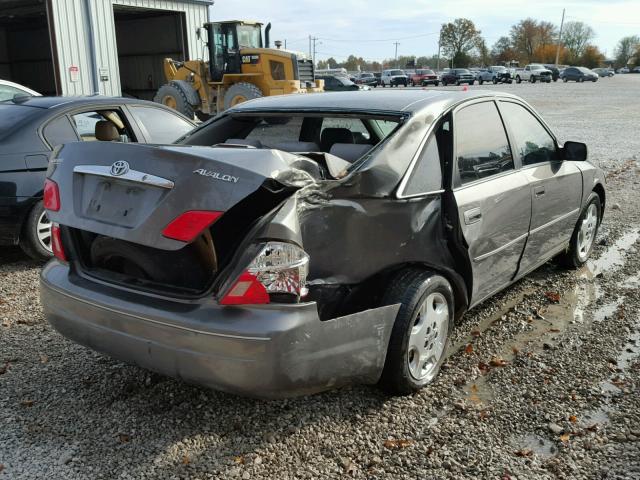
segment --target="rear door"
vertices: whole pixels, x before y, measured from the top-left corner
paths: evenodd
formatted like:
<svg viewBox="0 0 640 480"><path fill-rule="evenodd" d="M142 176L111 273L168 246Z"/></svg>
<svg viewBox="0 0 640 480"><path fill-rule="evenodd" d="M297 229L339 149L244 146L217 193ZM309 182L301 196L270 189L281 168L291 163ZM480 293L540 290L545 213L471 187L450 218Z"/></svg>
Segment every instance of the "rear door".
<svg viewBox="0 0 640 480"><path fill-rule="evenodd" d="M528 179L516 169L505 129L496 104L493 100L483 100L457 107L453 117L454 155L452 182L462 234L466 243L472 270L472 285L471 304L475 304L509 284L517 272L518 264L526 242L531 214L531 198Z"/></svg>
<svg viewBox="0 0 640 480"><path fill-rule="evenodd" d="M532 200L532 213L530 233L521 263L519 274L527 272L547 260L567 245L578 217L582 195L582 173L573 161L564 161L559 156L556 140L546 127L529 108L522 104L509 100L500 100L498 104L508 130L516 161L522 165L521 171L530 185Z"/></svg>

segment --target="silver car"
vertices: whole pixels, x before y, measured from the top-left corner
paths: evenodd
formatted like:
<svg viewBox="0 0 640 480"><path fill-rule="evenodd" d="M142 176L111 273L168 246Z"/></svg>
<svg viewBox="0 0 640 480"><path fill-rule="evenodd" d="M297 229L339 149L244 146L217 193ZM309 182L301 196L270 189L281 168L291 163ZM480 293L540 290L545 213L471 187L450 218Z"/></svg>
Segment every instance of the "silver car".
<svg viewBox="0 0 640 480"><path fill-rule="evenodd" d="M516 96L489 92L404 90L369 95L353 92L267 97L243 103L200 126L173 145L74 143L56 150L51 160L43 200L53 223L54 258L41 274L41 300L48 321L67 338L117 358L161 373L237 394L272 398L312 393L350 383L377 383L393 393L412 393L432 382L441 367L453 325L467 311L551 259L572 267L581 266L590 255L605 207L604 173L586 160L587 146L574 142L559 143L549 127L528 104Z"/></svg>

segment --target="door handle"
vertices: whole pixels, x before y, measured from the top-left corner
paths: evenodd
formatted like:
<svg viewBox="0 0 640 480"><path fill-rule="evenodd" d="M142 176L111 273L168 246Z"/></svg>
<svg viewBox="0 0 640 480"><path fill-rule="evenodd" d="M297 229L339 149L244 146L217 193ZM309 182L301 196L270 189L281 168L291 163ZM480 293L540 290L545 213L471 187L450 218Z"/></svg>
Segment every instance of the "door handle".
<svg viewBox="0 0 640 480"><path fill-rule="evenodd" d="M536 197L540 197L545 195L545 187L543 186L537 186L539 187L534 187L534 193Z"/></svg>
<svg viewBox="0 0 640 480"><path fill-rule="evenodd" d="M482 218L482 214L480 208L474 208L464 212L465 225L469 225L479 222Z"/></svg>

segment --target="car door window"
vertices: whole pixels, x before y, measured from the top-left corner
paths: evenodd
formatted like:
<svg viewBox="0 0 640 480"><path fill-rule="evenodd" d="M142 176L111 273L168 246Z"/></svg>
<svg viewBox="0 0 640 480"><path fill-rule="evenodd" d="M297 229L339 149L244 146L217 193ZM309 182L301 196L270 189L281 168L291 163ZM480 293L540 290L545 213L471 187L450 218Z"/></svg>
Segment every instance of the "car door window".
<svg viewBox="0 0 640 480"><path fill-rule="evenodd" d="M513 158L504 127L494 101L475 104L465 107L458 111L455 118L454 129L456 140L456 163L461 185L514 169Z"/></svg>
<svg viewBox="0 0 640 480"><path fill-rule="evenodd" d="M102 110L92 110L76 113L71 115L72 122L78 135L82 141L110 141L129 142L135 140L120 111L114 108Z"/></svg>
<svg viewBox="0 0 640 480"><path fill-rule="evenodd" d="M130 106L129 108L148 142L168 144L173 142L194 128L194 125L179 116L160 108L141 106Z"/></svg>
<svg viewBox="0 0 640 480"><path fill-rule="evenodd" d="M442 188L442 178L439 151L435 135L431 134L418 159L411 173L403 193L404 196L408 196L422 194L439 190Z"/></svg>
<svg viewBox="0 0 640 480"><path fill-rule="evenodd" d="M0 101L4 101L13 99L15 95L19 95L30 96L28 93L20 89L7 85L0 84Z"/></svg>
<svg viewBox="0 0 640 480"><path fill-rule="evenodd" d="M78 141L79 139L77 134L66 115L62 115L48 123L43 130L43 134L48 144L52 147L63 144Z"/></svg>
<svg viewBox="0 0 640 480"><path fill-rule="evenodd" d="M521 105L511 102L501 102L500 106L504 117L505 123L508 127L512 135L513 147L520 158L523 165L532 165L544 162L557 160L557 154L555 141L545 128L531 112Z"/></svg>

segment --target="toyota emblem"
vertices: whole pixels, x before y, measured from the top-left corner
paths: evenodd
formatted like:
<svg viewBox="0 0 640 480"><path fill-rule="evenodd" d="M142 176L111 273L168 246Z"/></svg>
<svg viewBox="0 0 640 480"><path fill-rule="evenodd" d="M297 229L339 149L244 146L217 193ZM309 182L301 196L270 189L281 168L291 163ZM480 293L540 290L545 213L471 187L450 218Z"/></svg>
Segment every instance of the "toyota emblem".
<svg viewBox="0 0 640 480"><path fill-rule="evenodd" d="M125 174L130 171L129 170L130 168L128 162L123 160L121 160L114 163L113 163L110 169L110 171L111 175L116 176L120 176Z"/></svg>

